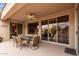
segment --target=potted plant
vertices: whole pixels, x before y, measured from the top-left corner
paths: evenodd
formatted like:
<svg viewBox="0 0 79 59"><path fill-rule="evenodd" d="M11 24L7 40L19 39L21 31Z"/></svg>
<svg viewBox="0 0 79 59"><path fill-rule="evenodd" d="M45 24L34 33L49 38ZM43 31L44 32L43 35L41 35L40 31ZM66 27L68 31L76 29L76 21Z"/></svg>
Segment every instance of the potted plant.
<svg viewBox="0 0 79 59"><path fill-rule="evenodd" d="M4 41L3 40L2 36L1 38L0 36L0 42Z"/></svg>

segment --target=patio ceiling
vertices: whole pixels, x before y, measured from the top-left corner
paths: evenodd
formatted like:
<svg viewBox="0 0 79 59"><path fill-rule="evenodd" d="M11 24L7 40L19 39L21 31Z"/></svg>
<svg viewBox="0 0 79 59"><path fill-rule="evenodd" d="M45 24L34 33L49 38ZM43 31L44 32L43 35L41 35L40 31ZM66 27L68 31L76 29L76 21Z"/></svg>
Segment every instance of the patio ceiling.
<svg viewBox="0 0 79 59"><path fill-rule="evenodd" d="M29 3L27 4L15 13L10 17L10 19L19 20L23 21L26 20L26 14L31 13L35 13L36 17L38 18L52 14L57 12L71 8L74 8L74 4L72 3L65 3L61 4L55 3Z"/></svg>

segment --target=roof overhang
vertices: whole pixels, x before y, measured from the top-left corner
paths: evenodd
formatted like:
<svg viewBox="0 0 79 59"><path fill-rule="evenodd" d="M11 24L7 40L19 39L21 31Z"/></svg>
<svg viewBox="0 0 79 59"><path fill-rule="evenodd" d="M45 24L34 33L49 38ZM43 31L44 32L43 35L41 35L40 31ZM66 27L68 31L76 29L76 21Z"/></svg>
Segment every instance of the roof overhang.
<svg viewBox="0 0 79 59"><path fill-rule="evenodd" d="M25 5L26 4L20 3L16 4L18 3L8 3L10 4L6 4L6 5L3 11L2 10L1 20L6 20L7 19L17 11Z"/></svg>
<svg viewBox="0 0 79 59"><path fill-rule="evenodd" d="M72 3L26 3L28 4L24 3L15 3L17 4L13 4L13 5L9 11L4 15L4 13L2 13L1 19L4 20L8 19L9 18L10 19L22 21L26 19L26 15L28 12L32 12L36 13L36 17L38 18L42 17L53 14L54 13L56 13L70 8L74 8L74 5L76 4ZM5 10L5 9L4 8L4 10Z"/></svg>

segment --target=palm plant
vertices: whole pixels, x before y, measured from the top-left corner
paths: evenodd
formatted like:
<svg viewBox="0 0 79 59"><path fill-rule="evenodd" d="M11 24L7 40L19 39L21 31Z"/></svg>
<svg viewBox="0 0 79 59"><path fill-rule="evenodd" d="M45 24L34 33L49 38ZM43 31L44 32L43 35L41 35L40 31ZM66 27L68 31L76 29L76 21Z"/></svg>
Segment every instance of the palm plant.
<svg viewBox="0 0 79 59"><path fill-rule="evenodd" d="M53 26L51 29L51 33L53 33L53 37L52 35L53 38L54 36L55 35L57 30L56 26Z"/></svg>

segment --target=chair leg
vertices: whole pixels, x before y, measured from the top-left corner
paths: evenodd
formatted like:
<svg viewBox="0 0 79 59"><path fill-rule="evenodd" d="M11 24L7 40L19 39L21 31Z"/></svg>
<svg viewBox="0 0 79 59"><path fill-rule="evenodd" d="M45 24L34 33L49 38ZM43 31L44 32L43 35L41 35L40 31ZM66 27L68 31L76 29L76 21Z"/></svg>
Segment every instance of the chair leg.
<svg viewBox="0 0 79 59"><path fill-rule="evenodd" d="M16 46L17 49L19 47L17 43Z"/></svg>
<svg viewBox="0 0 79 59"><path fill-rule="evenodd" d="M16 44L13 40L13 46L17 45Z"/></svg>
<svg viewBox="0 0 79 59"><path fill-rule="evenodd" d="M20 50L22 50L23 46L23 42L22 41L18 44L20 45Z"/></svg>
<svg viewBox="0 0 79 59"><path fill-rule="evenodd" d="M40 47L36 45L32 45L31 48L33 50L35 50L39 48Z"/></svg>
<svg viewBox="0 0 79 59"><path fill-rule="evenodd" d="M20 49L21 51L23 46L21 44Z"/></svg>
<svg viewBox="0 0 79 59"><path fill-rule="evenodd" d="M13 46L15 46L15 43L13 41Z"/></svg>

